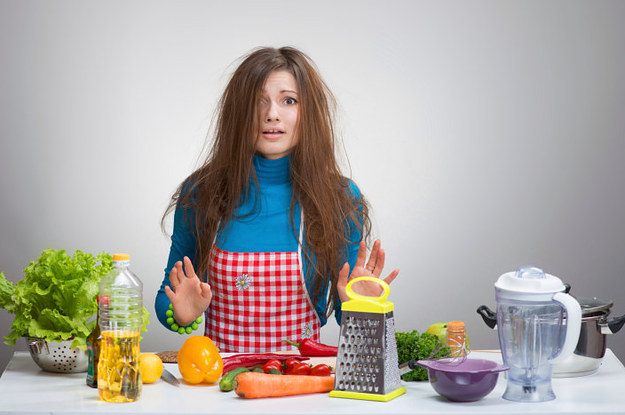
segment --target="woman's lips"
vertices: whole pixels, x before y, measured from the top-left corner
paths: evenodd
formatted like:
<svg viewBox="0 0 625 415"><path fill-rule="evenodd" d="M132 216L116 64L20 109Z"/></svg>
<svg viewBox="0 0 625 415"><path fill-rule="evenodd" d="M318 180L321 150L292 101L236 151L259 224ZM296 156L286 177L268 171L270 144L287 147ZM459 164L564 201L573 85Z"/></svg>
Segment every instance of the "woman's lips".
<svg viewBox="0 0 625 415"><path fill-rule="evenodd" d="M262 134L264 138L271 139L279 139L284 133L284 131L277 129L266 129L268 130L264 130Z"/></svg>

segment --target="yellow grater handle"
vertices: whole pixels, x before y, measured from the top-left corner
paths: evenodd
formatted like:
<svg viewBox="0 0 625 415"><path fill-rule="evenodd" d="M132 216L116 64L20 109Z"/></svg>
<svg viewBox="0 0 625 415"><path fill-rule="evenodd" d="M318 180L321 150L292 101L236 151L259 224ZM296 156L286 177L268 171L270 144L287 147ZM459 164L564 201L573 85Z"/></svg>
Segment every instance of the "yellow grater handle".
<svg viewBox="0 0 625 415"><path fill-rule="evenodd" d="M388 284L382 279L369 276L365 276L352 279L347 283L346 288L346 292L348 296L351 300L358 299L363 300L376 301L382 303L384 303L390 294L390 288ZM377 297L373 297L361 295L354 292L351 288L352 284L360 281L370 281L375 282L381 285L384 291L381 295Z"/></svg>

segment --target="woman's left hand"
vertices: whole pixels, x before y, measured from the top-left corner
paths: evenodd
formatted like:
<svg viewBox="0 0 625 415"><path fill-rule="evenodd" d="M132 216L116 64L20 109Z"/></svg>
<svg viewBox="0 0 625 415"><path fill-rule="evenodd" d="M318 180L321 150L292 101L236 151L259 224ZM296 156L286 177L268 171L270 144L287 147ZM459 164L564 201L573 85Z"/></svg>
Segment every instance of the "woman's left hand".
<svg viewBox="0 0 625 415"><path fill-rule="evenodd" d="M372 276L379 279L383 271L385 259L385 253L381 246L380 240L376 240L367 261L366 245L364 241L360 242L356 263L350 275L349 272L349 264L345 263L339 274L337 285L338 294L342 302L349 301L345 288L348 282L348 280L364 276ZM353 291L361 295L377 297L382 294L383 288L377 283L370 281L360 281L352 286ZM399 270L395 268L387 277L383 279L388 285L397 277Z"/></svg>

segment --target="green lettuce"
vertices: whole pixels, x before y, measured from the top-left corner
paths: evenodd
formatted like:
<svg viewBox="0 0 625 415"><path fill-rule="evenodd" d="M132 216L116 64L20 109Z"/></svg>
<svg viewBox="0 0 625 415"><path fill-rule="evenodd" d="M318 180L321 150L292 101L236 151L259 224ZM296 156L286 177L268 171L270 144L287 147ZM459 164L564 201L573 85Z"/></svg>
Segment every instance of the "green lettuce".
<svg viewBox="0 0 625 415"><path fill-rule="evenodd" d="M6 345L14 345L19 338L25 336L43 338L50 342L72 340L72 347L86 350L86 339L97 323L94 317L97 313L97 298L100 280L113 269L112 255L103 252L96 256L77 250L72 257L63 250L46 249L36 261L32 261L24 270L24 278L16 283L7 280L4 273L0 273L0 307L15 315L10 334L4 337ZM143 314L144 324L142 331L146 331L149 314L144 306Z"/></svg>

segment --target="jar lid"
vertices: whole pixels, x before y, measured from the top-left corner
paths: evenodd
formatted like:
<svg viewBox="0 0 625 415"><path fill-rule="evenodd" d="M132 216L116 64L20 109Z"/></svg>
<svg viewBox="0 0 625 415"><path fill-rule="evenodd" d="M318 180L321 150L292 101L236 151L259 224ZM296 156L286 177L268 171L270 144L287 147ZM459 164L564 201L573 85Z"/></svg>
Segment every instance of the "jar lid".
<svg viewBox="0 0 625 415"><path fill-rule="evenodd" d="M517 292L526 294L531 293L543 294L560 292L564 291L565 287L561 280L557 277L546 273L540 268L533 266L524 266L515 271L509 272L501 275L495 284L496 288L512 292Z"/></svg>

